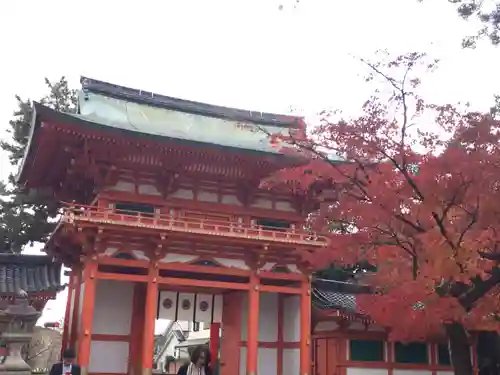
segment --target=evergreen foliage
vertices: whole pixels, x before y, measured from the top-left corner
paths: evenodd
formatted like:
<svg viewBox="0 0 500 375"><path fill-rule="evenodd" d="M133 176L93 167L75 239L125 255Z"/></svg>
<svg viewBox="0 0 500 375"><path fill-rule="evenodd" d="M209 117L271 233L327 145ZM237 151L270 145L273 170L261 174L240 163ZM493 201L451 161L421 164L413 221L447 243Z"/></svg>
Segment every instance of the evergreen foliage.
<svg viewBox="0 0 500 375"><path fill-rule="evenodd" d="M52 219L59 215L59 203L51 196L38 191L27 191L23 187L16 184L16 176L22 163L23 156L29 140L33 113L32 101L16 96L17 108L14 112L7 131L10 135L10 139L0 142L1 149L6 152L13 169L7 180L0 184L0 192L1 196L0 207L0 252L20 252L24 245L36 242L43 242L47 240L55 225ZM63 76L58 81L52 82L46 78L45 82L47 89L47 94L39 100L40 103L58 111L74 113L76 109L77 98L75 90L70 89L67 79Z"/></svg>

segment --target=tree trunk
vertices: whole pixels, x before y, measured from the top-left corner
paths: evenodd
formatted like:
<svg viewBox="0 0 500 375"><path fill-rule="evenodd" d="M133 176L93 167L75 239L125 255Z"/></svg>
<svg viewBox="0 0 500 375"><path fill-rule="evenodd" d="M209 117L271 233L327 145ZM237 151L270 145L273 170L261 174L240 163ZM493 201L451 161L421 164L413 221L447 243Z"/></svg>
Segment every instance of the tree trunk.
<svg viewBox="0 0 500 375"><path fill-rule="evenodd" d="M457 322L445 325L445 329L448 341L451 362L454 370L454 375L473 375L474 372L471 357L471 349L467 333L463 326Z"/></svg>
<svg viewBox="0 0 500 375"><path fill-rule="evenodd" d="M500 339L499 335L495 332L486 332L478 332L477 349L478 359L478 363L479 371L481 375L498 375L500 372Z"/></svg>

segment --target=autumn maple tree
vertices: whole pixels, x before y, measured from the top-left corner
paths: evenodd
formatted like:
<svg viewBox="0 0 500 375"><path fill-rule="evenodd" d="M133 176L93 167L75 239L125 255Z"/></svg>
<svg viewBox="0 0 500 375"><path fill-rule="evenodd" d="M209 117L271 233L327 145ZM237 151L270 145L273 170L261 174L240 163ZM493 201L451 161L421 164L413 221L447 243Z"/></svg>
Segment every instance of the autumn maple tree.
<svg viewBox="0 0 500 375"><path fill-rule="evenodd" d="M309 223L317 233L328 233L329 243L321 252L304 255L319 269L331 264L348 266L364 260L377 267L375 272L367 272L362 282L371 285L372 294L357 295L357 306L378 324L390 328L390 339L400 341L426 340L433 337L447 335L451 349L451 358L456 374L473 374L468 341L469 332L473 330L495 330L499 328L500 288L500 124L493 113L478 113L464 107L426 103L418 94L422 69L432 68L435 64L423 54L412 53L407 55L390 58L376 64L362 60L371 71L368 80L377 79L386 85L365 102L359 117L338 120L338 113L324 113L321 123L313 128L307 140L290 139L297 149L313 158L306 165L281 171L266 181L274 188L286 188L307 198L312 196L321 203L310 216Z"/></svg>

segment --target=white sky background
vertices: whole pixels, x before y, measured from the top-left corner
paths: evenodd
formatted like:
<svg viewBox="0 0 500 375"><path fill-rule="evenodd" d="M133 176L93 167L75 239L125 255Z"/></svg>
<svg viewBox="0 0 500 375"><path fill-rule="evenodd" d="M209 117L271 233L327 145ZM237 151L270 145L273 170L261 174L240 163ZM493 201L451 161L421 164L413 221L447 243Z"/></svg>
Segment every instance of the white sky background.
<svg viewBox="0 0 500 375"><path fill-rule="evenodd" d="M369 90L360 77L364 70L350 55L370 57L375 50L385 48L397 53L424 51L441 60L440 68L425 81L425 99L435 102L469 101L482 110L489 108L494 93L500 93L500 51L483 42L476 50L461 50L460 45L462 36L473 33L475 25L460 20L446 0L427 0L421 5L415 0L304 0L294 9L295 0L234 0L106 1L88 0L83 3L69 0L39 1L0 1L0 137L6 138L5 129L15 107L14 94L37 100L45 93L44 77L56 79L65 74L77 86L80 75L171 96L234 107L273 112L287 112L291 105L311 115L327 107L340 108L352 114L367 97ZM58 320L63 317L67 292L48 304L40 323ZM0 153L0 178L5 178L11 170L6 156ZM26 249L26 253L40 253L41 246ZM157 331L164 329L166 321L157 324ZM279 11L280 2L285 8Z"/></svg>

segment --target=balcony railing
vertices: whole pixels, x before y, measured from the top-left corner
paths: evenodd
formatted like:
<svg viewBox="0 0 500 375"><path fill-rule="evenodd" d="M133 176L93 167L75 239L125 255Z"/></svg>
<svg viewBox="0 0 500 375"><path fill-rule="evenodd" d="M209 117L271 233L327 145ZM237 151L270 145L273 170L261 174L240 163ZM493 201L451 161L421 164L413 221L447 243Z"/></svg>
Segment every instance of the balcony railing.
<svg viewBox="0 0 500 375"><path fill-rule="evenodd" d="M120 210L100 207L69 204L65 204L61 222L74 224L85 223L106 224L131 227L156 229L168 232L187 233L202 235L220 236L238 239L249 239L283 243L298 244L309 246L325 246L328 238L293 229L269 227L258 225L246 225L242 223L208 219L188 218L162 214L149 214L141 212L127 211L121 212Z"/></svg>

